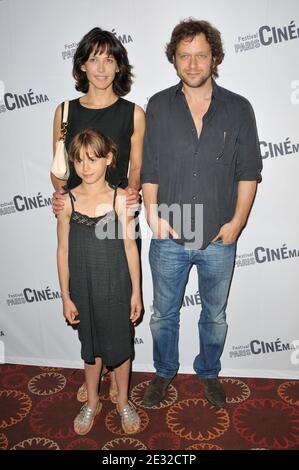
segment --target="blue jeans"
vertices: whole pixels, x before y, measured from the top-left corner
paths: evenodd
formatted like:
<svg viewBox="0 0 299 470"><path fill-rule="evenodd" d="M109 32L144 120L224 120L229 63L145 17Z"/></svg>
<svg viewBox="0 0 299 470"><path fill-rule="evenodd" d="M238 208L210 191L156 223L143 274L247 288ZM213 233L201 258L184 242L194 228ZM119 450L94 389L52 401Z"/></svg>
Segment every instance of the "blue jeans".
<svg viewBox="0 0 299 470"><path fill-rule="evenodd" d="M205 250L190 250L170 239L158 240L152 238L149 256L153 282L154 300L153 304L154 312L150 321L150 326L153 339L153 348L154 366L159 376L166 377L173 377L179 369L178 344L179 338L180 310L190 269L193 264L197 266L199 292L201 299L202 309L198 323L200 352L195 358L193 366L195 371L200 377L207 378L217 377L221 368L220 358L223 351L227 331L226 314L226 309L228 294L233 273L236 247L236 243L225 245L220 241L210 244Z"/></svg>

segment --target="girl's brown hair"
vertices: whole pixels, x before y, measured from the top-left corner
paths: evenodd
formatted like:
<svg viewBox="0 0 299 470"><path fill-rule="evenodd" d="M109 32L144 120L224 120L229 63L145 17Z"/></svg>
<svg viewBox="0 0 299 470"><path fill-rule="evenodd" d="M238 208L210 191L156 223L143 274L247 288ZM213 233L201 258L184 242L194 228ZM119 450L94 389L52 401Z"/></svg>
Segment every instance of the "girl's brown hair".
<svg viewBox="0 0 299 470"><path fill-rule="evenodd" d="M115 143L108 137L99 132L98 130L89 128L91 129L86 129L77 134L73 139L70 145L69 152L69 160L73 162L76 161L80 161L80 154L83 147L88 156L89 149L92 149L93 155L98 158L106 158L109 152L112 154L112 160L110 166L114 168L116 165L117 151L117 147Z"/></svg>

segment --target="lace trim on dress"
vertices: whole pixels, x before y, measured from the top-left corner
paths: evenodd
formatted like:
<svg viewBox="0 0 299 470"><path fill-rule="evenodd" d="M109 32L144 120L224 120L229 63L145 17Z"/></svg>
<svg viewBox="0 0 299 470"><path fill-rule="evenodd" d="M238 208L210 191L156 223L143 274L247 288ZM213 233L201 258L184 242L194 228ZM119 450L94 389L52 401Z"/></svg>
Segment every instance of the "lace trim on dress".
<svg viewBox="0 0 299 470"><path fill-rule="evenodd" d="M81 225L91 226L95 226L98 222L105 219L105 223L107 223L115 219L115 212L113 208L112 210L103 215L96 217L91 217L87 215L81 213L77 211L73 211L71 219L72 221Z"/></svg>

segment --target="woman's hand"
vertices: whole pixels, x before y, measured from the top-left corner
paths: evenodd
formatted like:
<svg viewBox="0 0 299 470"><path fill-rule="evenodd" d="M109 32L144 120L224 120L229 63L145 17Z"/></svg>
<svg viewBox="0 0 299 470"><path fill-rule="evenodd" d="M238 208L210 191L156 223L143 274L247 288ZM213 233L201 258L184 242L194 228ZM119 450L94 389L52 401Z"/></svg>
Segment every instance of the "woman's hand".
<svg viewBox="0 0 299 470"><path fill-rule="evenodd" d="M126 192L126 207L128 210L130 214L134 215L136 211L140 211L141 197L141 196L138 190L134 188L128 186L125 190Z"/></svg>
<svg viewBox="0 0 299 470"><path fill-rule="evenodd" d="M63 210L66 197L65 191L62 189L60 189L53 193L52 202L52 210L55 215L57 215Z"/></svg>
<svg viewBox="0 0 299 470"><path fill-rule="evenodd" d="M72 299L65 299L67 300L63 300L63 314L65 318L71 325L75 325L81 322L79 321L81 320L76 320L76 318L79 314L75 305L71 300Z"/></svg>

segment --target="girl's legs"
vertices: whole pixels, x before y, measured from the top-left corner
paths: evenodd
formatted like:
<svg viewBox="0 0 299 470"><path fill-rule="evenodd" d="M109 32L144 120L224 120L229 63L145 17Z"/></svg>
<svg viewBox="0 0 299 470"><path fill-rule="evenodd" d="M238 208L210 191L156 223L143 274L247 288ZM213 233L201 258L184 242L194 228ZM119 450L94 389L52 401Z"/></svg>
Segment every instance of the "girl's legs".
<svg viewBox="0 0 299 470"><path fill-rule="evenodd" d="M95 358L95 364L89 364L85 363L85 377L87 392L88 402L84 405L79 414L76 418L74 424L74 429L76 433L83 435L91 429L95 415L99 412L101 404L99 402L98 391L101 368L102 368L102 362L101 358Z"/></svg>
<svg viewBox="0 0 299 470"><path fill-rule="evenodd" d="M104 364L101 371L101 378L107 374L108 371L109 373L110 384L109 389L109 394L110 398L113 403L117 403L117 396L118 392L117 385L114 372L113 369L108 369ZM87 391L86 382L85 382L78 388L77 395L77 399L78 401L83 403L87 401Z"/></svg>
<svg viewBox="0 0 299 470"><path fill-rule="evenodd" d="M98 392L99 384L100 374L102 367L102 359L97 357L95 360L95 364L89 364L85 363L85 376L87 391L87 395L88 399L87 403L90 408L95 409L97 404L99 400Z"/></svg>
<svg viewBox="0 0 299 470"><path fill-rule="evenodd" d="M109 375L110 377L110 383L109 394L110 398L113 403L117 403L118 389L115 372L114 370L111 370Z"/></svg>
<svg viewBox="0 0 299 470"><path fill-rule="evenodd" d="M131 360L129 358L119 366L114 368L115 377L118 391L117 400L117 409L121 417L122 428L125 432L129 434L134 433L138 431L140 427L140 419L137 412L128 401L128 393L129 377L131 364Z"/></svg>
<svg viewBox="0 0 299 470"><path fill-rule="evenodd" d="M128 404L128 392L129 378L131 362L129 358L119 366L114 368L115 379L118 390L117 403L119 409L126 407Z"/></svg>

